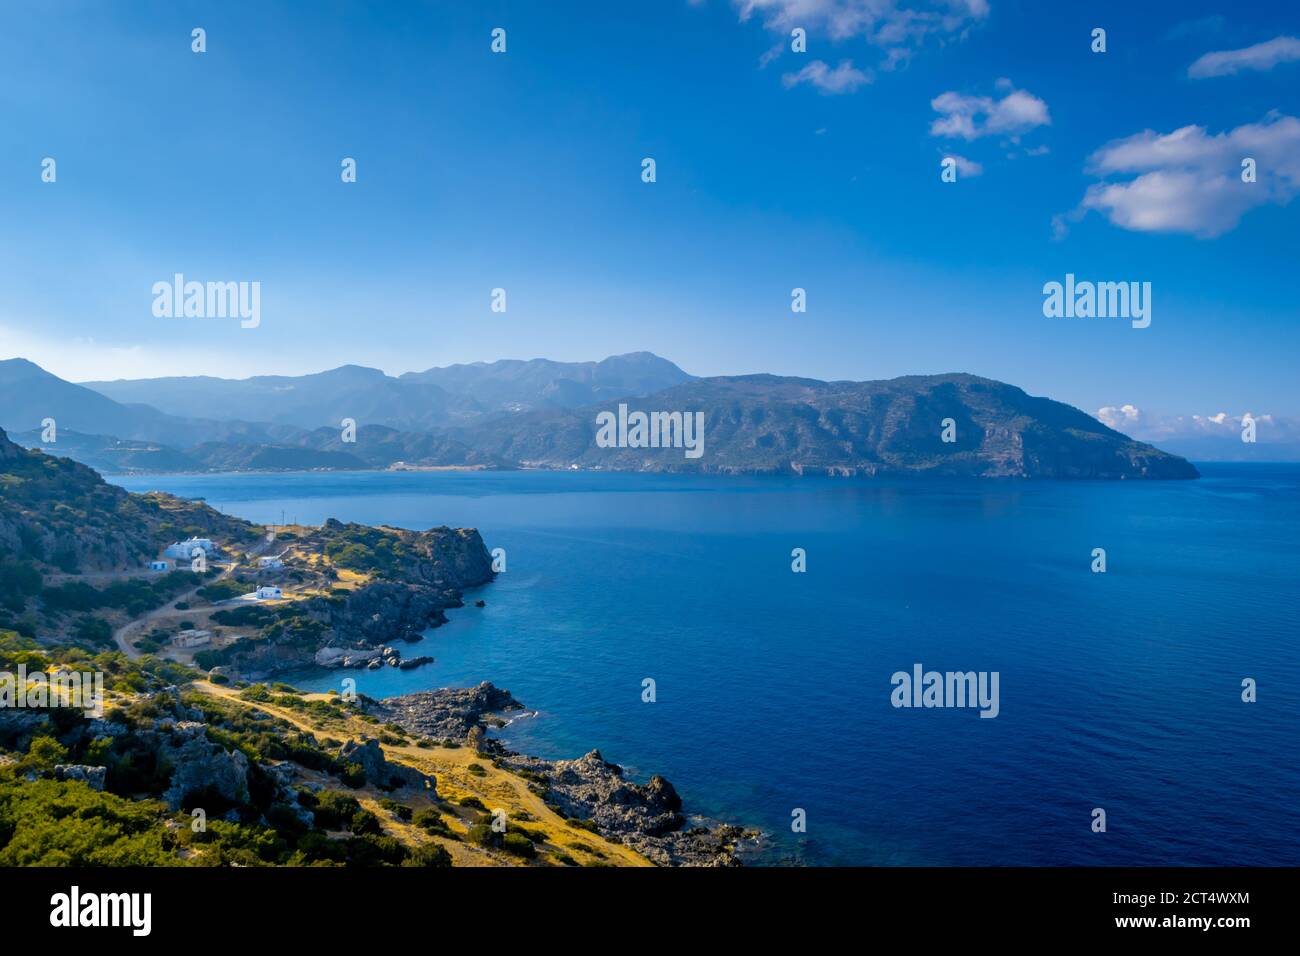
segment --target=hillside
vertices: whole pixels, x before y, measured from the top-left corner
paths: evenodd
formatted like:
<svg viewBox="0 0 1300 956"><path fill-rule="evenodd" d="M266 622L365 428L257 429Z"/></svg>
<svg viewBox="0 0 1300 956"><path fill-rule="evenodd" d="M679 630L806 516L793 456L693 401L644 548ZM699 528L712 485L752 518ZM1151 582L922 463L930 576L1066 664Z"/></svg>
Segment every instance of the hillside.
<svg viewBox="0 0 1300 956"><path fill-rule="evenodd" d="M691 460L680 448L599 448L596 443L598 413L617 410L613 403L577 410L534 413L448 433L487 453L536 467L749 474L922 475L985 477L1091 478L1196 478L1196 469L1186 461L1130 439L1070 405L1031 396L1014 386L962 373L867 382L831 382L764 375L699 379L627 404L630 410L704 412L704 454ZM941 441L945 418L955 423L955 442Z"/></svg>
<svg viewBox="0 0 1300 956"><path fill-rule="evenodd" d="M71 460L26 450L15 444L0 429L0 557L29 562L39 568L70 573L100 572L137 568L167 544L191 535L219 538L234 545L256 541L259 530L246 522L222 514L204 504L157 493L136 496L108 483L88 467Z"/></svg>

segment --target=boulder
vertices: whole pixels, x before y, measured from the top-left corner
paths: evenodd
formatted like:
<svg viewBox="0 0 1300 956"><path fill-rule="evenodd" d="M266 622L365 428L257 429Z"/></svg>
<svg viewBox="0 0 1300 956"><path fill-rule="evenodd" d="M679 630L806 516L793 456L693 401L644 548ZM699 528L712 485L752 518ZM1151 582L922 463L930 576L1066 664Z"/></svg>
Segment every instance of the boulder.
<svg viewBox="0 0 1300 956"><path fill-rule="evenodd" d="M93 790L102 791L105 785L107 768L102 766L76 765L55 765L54 772L57 780L79 781L85 783Z"/></svg>

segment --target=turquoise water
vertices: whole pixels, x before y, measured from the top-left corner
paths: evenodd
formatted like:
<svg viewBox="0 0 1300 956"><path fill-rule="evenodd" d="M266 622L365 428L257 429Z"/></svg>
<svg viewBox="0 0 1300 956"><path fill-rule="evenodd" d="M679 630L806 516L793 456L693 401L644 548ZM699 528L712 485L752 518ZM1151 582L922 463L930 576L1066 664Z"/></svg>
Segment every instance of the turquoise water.
<svg viewBox="0 0 1300 956"><path fill-rule="evenodd" d="M407 653L433 654L437 662L420 669L347 672L372 697L491 680L537 711L499 734L513 748L547 757L573 757L595 747L636 774L662 773L675 783L690 810L759 827L768 834L758 860L834 864L1300 864L1300 664L1297 659L1300 560L1300 466L1207 466L1195 482L836 481L558 473L332 473L116 478L124 487L202 497L227 511L259 522L343 520L421 528L442 524L479 527L489 548L505 547L509 569ZM1000 714L983 720L974 709L891 707L891 675L920 663L928 670L995 671L1000 675ZM339 686L340 673L294 681L312 690ZM791 549L807 550L807 573L791 573ZM1241 680L1258 683L1258 703L1241 702ZM1091 573L1092 551L1106 549L1107 573ZM791 832L793 809L806 810L807 833ZM1107 833L1089 829L1097 806L1107 813ZM656 680L657 702L640 699L646 677Z"/></svg>

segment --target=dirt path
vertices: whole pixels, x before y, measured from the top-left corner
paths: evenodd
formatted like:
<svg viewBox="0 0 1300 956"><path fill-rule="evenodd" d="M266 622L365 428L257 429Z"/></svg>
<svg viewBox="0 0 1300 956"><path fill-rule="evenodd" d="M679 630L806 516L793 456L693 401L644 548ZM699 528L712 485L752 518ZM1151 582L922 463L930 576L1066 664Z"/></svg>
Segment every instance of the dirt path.
<svg viewBox="0 0 1300 956"><path fill-rule="evenodd" d="M387 759L408 765L437 778L439 796L453 804L463 796L476 796L491 810L502 809L513 819L526 819L526 827L545 832L549 844L568 853L585 853L592 860L620 866L653 866L651 862L630 848L569 824L547 807L543 799L528 789L528 781L508 771L496 767L469 747L427 749L414 746L381 744ZM196 680L191 686L197 691L267 713L319 738L377 736L379 728L353 717L325 726L316 725L295 710L268 703L242 700L234 688ZM456 865L518 865L519 860L460 841L437 840L451 852ZM389 832L407 842L425 842L435 839L412 827L390 819L378 805L369 808L381 818ZM478 816L479 811L452 805L438 808L465 832ZM303 699L329 700L327 694L302 694ZM369 796L374 800L384 796L377 791Z"/></svg>
<svg viewBox="0 0 1300 956"><path fill-rule="evenodd" d="M138 659L143 654L133 647L130 641L132 634L142 629L145 625L177 612L175 605L179 602L184 602L196 594L200 588L225 579L241 566L242 562L233 559L228 567L211 581L205 582L171 599L161 607L157 608L117 629L113 634L113 638L118 648L131 659ZM273 545L276 539L276 531L270 531L262 541L248 552L250 558L255 559Z"/></svg>

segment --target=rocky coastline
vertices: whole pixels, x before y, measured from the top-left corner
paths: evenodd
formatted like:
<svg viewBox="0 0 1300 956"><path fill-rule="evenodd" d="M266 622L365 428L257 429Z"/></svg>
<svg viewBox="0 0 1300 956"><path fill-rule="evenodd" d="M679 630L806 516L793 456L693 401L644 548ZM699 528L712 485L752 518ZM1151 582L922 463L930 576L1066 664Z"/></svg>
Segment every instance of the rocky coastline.
<svg viewBox="0 0 1300 956"><path fill-rule="evenodd" d="M510 751L488 735L489 729L505 725L505 715L524 707L507 691L485 682L473 688L431 690L386 699L360 698L365 713L419 737L473 747L504 769L523 777L557 814L635 850L656 864L668 866L739 866L740 847L758 838L755 832L713 821L688 819L674 786L658 775L641 785L628 779L624 769L594 750L575 760L550 761ZM422 641L422 631L446 622L445 610L463 606L462 589L483 585L496 578L489 553L476 530L439 528L417 534L393 529L367 529L330 520L320 530L323 546L332 538L361 539L375 533L400 537L402 560L375 579L350 591L302 600L261 639L232 646L212 673L228 679L258 681L309 668L408 668L432 661L432 657L404 657L395 643Z"/></svg>
<svg viewBox="0 0 1300 956"><path fill-rule="evenodd" d="M742 846L758 841L759 833L733 825L686 817L682 800L670 782L657 774L641 785L628 779L622 767L606 760L596 749L577 759L552 761L513 752L487 734L490 728L503 726L509 713L524 710L524 706L507 691L484 681L474 688L425 691L378 700L360 697L363 711L419 737L473 746L500 766L529 780L529 789L543 798L551 809L610 840L624 844L661 866L741 866Z"/></svg>

